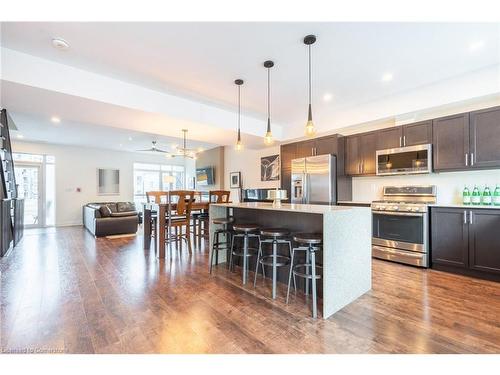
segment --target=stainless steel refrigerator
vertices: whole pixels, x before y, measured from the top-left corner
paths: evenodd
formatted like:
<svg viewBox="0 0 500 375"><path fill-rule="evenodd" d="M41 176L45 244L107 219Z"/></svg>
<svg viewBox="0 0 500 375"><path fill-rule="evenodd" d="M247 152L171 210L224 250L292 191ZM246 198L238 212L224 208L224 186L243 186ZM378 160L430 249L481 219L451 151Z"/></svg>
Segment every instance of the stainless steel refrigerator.
<svg viewBox="0 0 500 375"><path fill-rule="evenodd" d="M337 156L328 154L326 155L311 156L305 158L293 159L291 167L291 203L314 204L334 205L337 201L336 157Z"/></svg>

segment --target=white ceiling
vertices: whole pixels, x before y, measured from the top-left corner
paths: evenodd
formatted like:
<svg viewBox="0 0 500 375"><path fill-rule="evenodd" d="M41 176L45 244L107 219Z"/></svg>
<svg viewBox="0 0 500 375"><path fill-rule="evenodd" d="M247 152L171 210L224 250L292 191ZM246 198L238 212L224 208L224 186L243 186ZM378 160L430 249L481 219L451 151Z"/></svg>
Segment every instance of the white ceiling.
<svg viewBox="0 0 500 375"><path fill-rule="evenodd" d="M1 46L158 90L192 98L234 110L236 90L232 81L237 77L245 80L242 95L244 112L261 118L265 118L266 74L261 62L271 58L277 63L272 73L272 120L293 129L305 126L307 98L307 49L302 43L302 37L313 32L319 38L313 49L314 116L317 126L324 131L328 130L329 123L344 110L357 108L369 103L473 72L500 63L500 23L241 23L46 23L1 23ZM68 41L71 47L66 53L54 49L50 42L52 37L61 37ZM389 82L381 82L384 73L391 73L395 79ZM322 99L327 92L334 98L327 102Z"/></svg>
<svg viewBox="0 0 500 375"><path fill-rule="evenodd" d="M147 133L134 130L134 124L165 123L164 119L158 115L81 98L8 82L2 82L2 92L9 93L2 96L2 105L8 108L14 122L19 130L14 137L21 135L23 140L89 146L118 150L133 151L150 147L152 141L158 141L158 147L171 152L174 145L181 145L181 138L163 136L157 133ZM188 147L209 149L217 146L217 142L221 141L221 137L214 134L204 137L212 142L201 142L192 140L193 134L188 132ZM55 112L61 123L55 123L50 120ZM200 138L200 133L195 134Z"/></svg>

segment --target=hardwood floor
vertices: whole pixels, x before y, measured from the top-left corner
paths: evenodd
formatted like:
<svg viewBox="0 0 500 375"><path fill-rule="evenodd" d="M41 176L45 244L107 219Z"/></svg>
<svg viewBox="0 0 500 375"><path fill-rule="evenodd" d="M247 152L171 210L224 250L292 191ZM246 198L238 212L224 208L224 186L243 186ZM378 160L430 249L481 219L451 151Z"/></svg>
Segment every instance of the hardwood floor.
<svg viewBox="0 0 500 375"><path fill-rule="evenodd" d="M151 252L142 250L142 237L96 240L81 227L27 231L21 244L6 258L0 260L1 280L1 346L3 352L20 351L79 353L500 353L500 284L431 270L423 270L377 260L373 260L373 290L327 320L310 318L305 296L299 293L288 306L284 303L285 287L280 287L277 301L270 300L270 283L259 281L256 291L251 284L241 288L239 270L231 275L223 265L215 268L213 277L208 274L208 251L195 249L190 257L185 250L172 261L157 260Z"/></svg>

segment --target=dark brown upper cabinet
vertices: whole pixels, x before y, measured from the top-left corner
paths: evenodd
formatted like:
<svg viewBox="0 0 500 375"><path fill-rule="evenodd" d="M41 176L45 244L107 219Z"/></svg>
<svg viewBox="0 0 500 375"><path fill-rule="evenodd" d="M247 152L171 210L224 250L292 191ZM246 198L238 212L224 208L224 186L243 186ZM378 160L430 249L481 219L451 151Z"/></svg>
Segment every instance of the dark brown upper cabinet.
<svg viewBox="0 0 500 375"><path fill-rule="evenodd" d="M345 173L352 176L361 174L361 169L360 160L361 156L360 149L360 137L356 135L354 136L350 136L346 137L345 144Z"/></svg>
<svg viewBox="0 0 500 375"><path fill-rule="evenodd" d="M438 171L455 170L460 170L468 167L470 163L469 156L469 112L460 114L444 117L433 120L432 130L433 138L433 152L434 170Z"/></svg>
<svg viewBox="0 0 500 375"><path fill-rule="evenodd" d="M320 155L329 154L333 154L337 155L338 151L338 146L337 142L338 136L336 135L329 136L313 139L300 142L297 142L297 157L304 157Z"/></svg>
<svg viewBox="0 0 500 375"><path fill-rule="evenodd" d="M299 158L303 157L314 156L315 155L315 151L316 143L314 139L311 140L299 142L297 144L297 152L296 157Z"/></svg>
<svg viewBox="0 0 500 375"><path fill-rule="evenodd" d="M403 132L403 128L401 126L393 127L377 131L377 143L376 150L382 150L402 147Z"/></svg>
<svg viewBox="0 0 500 375"><path fill-rule="evenodd" d="M387 128L377 131L377 150L381 150L409 146L432 143L432 121L432 120Z"/></svg>
<svg viewBox="0 0 500 375"><path fill-rule="evenodd" d="M361 152L362 156L361 165L361 173L364 175L372 175L376 173L376 152L377 136L376 132L369 132L361 135Z"/></svg>
<svg viewBox="0 0 500 375"><path fill-rule="evenodd" d="M281 189L287 190L288 198L290 198L291 188L291 161L297 157L297 143L281 145L280 149L281 177L280 181Z"/></svg>
<svg viewBox="0 0 500 375"><path fill-rule="evenodd" d="M434 171L446 171L495 168L500 168L500 106L441 118L433 120L433 145L434 167Z"/></svg>
<svg viewBox="0 0 500 375"><path fill-rule="evenodd" d="M329 136L316 139L315 148L315 155L333 154L338 156L338 152L339 148L338 143L338 136L336 135L331 135L333 136Z"/></svg>
<svg viewBox="0 0 500 375"><path fill-rule="evenodd" d="M345 142L345 173L352 176L367 175L371 175L375 174L375 163L377 144L377 132L367 132L346 137Z"/></svg>
<svg viewBox="0 0 500 375"><path fill-rule="evenodd" d="M487 168L496 168L500 167L500 106L492 108L476 111L470 113L470 146L469 167L481 169Z"/></svg>
<svg viewBox="0 0 500 375"><path fill-rule="evenodd" d="M425 144L429 144L433 142L432 135L432 120L429 120L416 123L404 125L403 128L403 135L402 142L403 146L411 146Z"/></svg>

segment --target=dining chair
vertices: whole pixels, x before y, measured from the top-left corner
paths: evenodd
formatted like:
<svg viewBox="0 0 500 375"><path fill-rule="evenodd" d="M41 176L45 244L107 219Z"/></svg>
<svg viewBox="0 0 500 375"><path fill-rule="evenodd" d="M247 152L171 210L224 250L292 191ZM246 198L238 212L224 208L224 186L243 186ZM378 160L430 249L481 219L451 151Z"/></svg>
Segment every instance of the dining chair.
<svg viewBox="0 0 500 375"><path fill-rule="evenodd" d="M166 191L147 191L146 194L146 203L166 203L166 202L168 198L168 192ZM144 222L144 226L149 224L151 227L150 234L151 232L151 238L154 239L156 235L155 231L156 225L157 213L152 211L151 215L151 219L150 223L145 223ZM156 241L154 241L155 245L156 247ZM155 250L156 252L156 248L155 246Z"/></svg>
<svg viewBox="0 0 500 375"><path fill-rule="evenodd" d="M190 226L191 220L191 211L194 200L194 192L185 190L173 190L175 191L170 191L167 197L169 206L167 213L167 236L166 241L169 245L173 242L179 244L181 240L185 241L188 247L188 250L191 254L191 230ZM171 232L173 228L174 233Z"/></svg>
<svg viewBox="0 0 500 375"><path fill-rule="evenodd" d="M162 197L166 197L163 201L164 202L166 202L168 198L167 199L169 191L150 191L146 192L147 203L162 203Z"/></svg>
<svg viewBox="0 0 500 375"><path fill-rule="evenodd" d="M198 225L198 239L199 243L202 237L207 239L209 235L209 227L208 229L210 219L208 214L210 213L206 212L201 214L197 217ZM220 190L210 190L209 193L209 203L229 203L230 191Z"/></svg>

